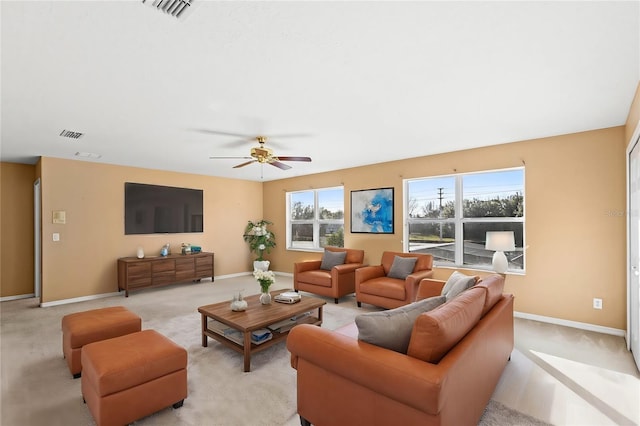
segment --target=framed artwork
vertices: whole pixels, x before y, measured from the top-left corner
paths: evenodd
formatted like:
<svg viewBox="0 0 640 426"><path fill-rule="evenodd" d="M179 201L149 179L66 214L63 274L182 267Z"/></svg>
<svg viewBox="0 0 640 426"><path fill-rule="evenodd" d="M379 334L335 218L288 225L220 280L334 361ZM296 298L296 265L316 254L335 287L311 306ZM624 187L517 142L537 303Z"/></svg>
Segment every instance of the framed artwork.
<svg viewBox="0 0 640 426"><path fill-rule="evenodd" d="M383 188L351 191L351 233L367 233L390 234L394 234L394 188Z"/></svg>

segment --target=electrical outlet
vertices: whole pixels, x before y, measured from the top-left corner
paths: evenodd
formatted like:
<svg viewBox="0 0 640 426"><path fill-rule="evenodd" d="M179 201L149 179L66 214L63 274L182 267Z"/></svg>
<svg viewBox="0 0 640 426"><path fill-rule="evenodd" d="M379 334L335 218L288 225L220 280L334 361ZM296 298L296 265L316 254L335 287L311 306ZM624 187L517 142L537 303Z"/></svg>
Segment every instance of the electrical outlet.
<svg viewBox="0 0 640 426"><path fill-rule="evenodd" d="M602 309L603 307L602 299L598 298L594 298L593 301L593 308L596 309Z"/></svg>
<svg viewBox="0 0 640 426"><path fill-rule="evenodd" d="M54 242L56 242L60 241L60 234L58 233L53 233L52 238Z"/></svg>

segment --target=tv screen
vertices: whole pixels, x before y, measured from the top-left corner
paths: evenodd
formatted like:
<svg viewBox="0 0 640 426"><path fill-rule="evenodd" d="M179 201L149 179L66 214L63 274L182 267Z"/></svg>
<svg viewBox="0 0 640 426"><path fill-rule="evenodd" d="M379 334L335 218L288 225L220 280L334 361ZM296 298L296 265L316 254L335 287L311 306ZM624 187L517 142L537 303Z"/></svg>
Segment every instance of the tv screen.
<svg viewBox="0 0 640 426"><path fill-rule="evenodd" d="M125 234L184 233L203 232L203 190L154 185L125 182Z"/></svg>

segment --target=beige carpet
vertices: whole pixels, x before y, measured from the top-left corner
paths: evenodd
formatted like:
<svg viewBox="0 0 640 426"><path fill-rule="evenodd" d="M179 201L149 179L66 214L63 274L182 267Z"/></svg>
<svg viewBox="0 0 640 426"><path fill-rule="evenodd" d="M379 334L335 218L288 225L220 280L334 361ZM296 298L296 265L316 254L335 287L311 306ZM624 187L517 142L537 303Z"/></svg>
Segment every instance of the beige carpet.
<svg viewBox="0 0 640 426"><path fill-rule="evenodd" d="M234 292L244 288L244 295L259 293L259 286L250 275L180 286L173 286L133 293L128 297L118 296L39 309L37 299L25 299L0 303L1 317L0 349L1 377L0 425L6 426L93 425L93 420L81 396L79 379L73 380L62 356L60 322L62 317L68 313L121 304L141 316L143 329L154 329L188 349L188 397L181 409L168 408L134 423L138 425L190 425L194 426L223 425L300 425L296 411L295 388L295 371L290 366L289 354L284 342L252 356L250 373L242 372L242 356L211 340L207 349L201 346L199 306L231 299ZM357 308L353 297L346 297L337 306L328 298L324 310L324 327L332 329L351 322L358 313L379 309L368 305ZM538 425L535 420L496 403L489 406L480 423L486 426L503 424ZM292 288L291 278L279 276L275 288Z"/></svg>

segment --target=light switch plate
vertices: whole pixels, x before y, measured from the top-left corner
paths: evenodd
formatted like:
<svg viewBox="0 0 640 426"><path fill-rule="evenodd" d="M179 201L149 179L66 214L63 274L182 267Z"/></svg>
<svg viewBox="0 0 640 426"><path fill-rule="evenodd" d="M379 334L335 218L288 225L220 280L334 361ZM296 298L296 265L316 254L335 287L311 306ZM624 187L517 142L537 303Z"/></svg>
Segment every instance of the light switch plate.
<svg viewBox="0 0 640 426"><path fill-rule="evenodd" d="M58 233L53 233L52 238L53 236L53 241L56 242L60 241L60 234Z"/></svg>

